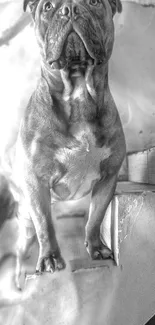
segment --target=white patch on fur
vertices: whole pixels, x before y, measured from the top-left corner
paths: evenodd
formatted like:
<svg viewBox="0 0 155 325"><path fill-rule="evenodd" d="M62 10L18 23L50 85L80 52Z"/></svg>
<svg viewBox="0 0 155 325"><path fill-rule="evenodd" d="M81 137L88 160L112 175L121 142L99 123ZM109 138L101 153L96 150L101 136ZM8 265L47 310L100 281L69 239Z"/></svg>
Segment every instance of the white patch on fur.
<svg viewBox="0 0 155 325"><path fill-rule="evenodd" d="M79 101L83 101L85 99L85 95L86 87L85 78L81 75L82 76L78 76L77 79L74 80L75 84L74 86L74 90L72 94L72 98L73 100L78 99Z"/></svg>
<svg viewBox="0 0 155 325"><path fill-rule="evenodd" d="M38 145L38 140L40 139L40 135L37 131L35 135L35 136L31 144L30 151L30 153L33 157L36 153L37 155Z"/></svg>
<svg viewBox="0 0 155 325"><path fill-rule="evenodd" d="M34 139L32 142L30 151L32 156L34 156L37 150L37 141Z"/></svg>
<svg viewBox="0 0 155 325"><path fill-rule="evenodd" d="M95 99L96 97L96 93L93 87L91 86L87 83L87 85L86 83L87 89L92 98Z"/></svg>
<svg viewBox="0 0 155 325"><path fill-rule="evenodd" d="M83 101L84 99L84 92L83 85L79 85L75 90L73 93L72 97L74 100L77 99L80 101Z"/></svg>

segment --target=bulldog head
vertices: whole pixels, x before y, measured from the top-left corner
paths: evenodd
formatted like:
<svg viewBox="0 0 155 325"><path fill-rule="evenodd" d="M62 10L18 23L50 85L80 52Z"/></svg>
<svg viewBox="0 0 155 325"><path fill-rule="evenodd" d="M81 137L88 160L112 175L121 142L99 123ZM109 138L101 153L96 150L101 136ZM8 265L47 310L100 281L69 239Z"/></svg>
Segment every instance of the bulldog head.
<svg viewBox="0 0 155 325"><path fill-rule="evenodd" d="M71 68L76 65L80 66L82 70L86 70L88 64L96 65L105 63L108 61L112 51L114 38L114 34L113 17L116 11L121 12L122 8L120 0L24 0L24 11L29 6L34 20L37 39L41 49L41 53L45 62L52 67L60 69L67 68Z"/></svg>

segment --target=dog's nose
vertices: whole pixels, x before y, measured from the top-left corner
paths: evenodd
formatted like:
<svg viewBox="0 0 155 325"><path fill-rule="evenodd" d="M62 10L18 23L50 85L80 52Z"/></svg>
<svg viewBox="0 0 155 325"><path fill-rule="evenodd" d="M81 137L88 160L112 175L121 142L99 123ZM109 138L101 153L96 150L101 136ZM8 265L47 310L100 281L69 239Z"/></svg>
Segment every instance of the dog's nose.
<svg viewBox="0 0 155 325"><path fill-rule="evenodd" d="M74 18L74 19L78 16L79 12L78 6L74 4L64 4L61 10L61 15L68 18Z"/></svg>

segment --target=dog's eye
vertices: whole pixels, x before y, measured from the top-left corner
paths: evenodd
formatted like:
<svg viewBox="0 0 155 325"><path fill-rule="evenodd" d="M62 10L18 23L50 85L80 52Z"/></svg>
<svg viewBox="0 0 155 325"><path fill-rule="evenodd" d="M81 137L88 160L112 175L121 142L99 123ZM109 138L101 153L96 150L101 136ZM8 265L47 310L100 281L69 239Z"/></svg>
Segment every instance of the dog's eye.
<svg viewBox="0 0 155 325"><path fill-rule="evenodd" d="M51 10L53 6L51 1L46 1L48 2L45 2L43 6L43 10L46 12Z"/></svg>
<svg viewBox="0 0 155 325"><path fill-rule="evenodd" d="M96 6L101 3L101 0L90 0L90 5L95 6Z"/></svg>

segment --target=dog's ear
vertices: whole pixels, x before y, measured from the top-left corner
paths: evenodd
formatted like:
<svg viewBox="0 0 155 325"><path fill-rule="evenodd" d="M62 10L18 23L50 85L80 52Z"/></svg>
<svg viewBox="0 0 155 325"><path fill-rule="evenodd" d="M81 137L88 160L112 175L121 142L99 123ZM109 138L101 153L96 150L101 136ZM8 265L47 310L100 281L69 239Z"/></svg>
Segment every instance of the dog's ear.
<svg viewBox="0 0 155 325"><path fill-rule="evenodd" d="M24 0L23 6L23 10L26 11L27 7L28 5L29 7L31 12L33 17L34 17L37 6L39 2L39 0Z"/></svg>
<svg viewBox="0 0 155 325"><path fill-rule="evenodd" d="M123 12L122 11L122 4L120 0L109 0L110 5L112 9L112 11L113 17L115 15L116 11L119 13Z"/></svg>

